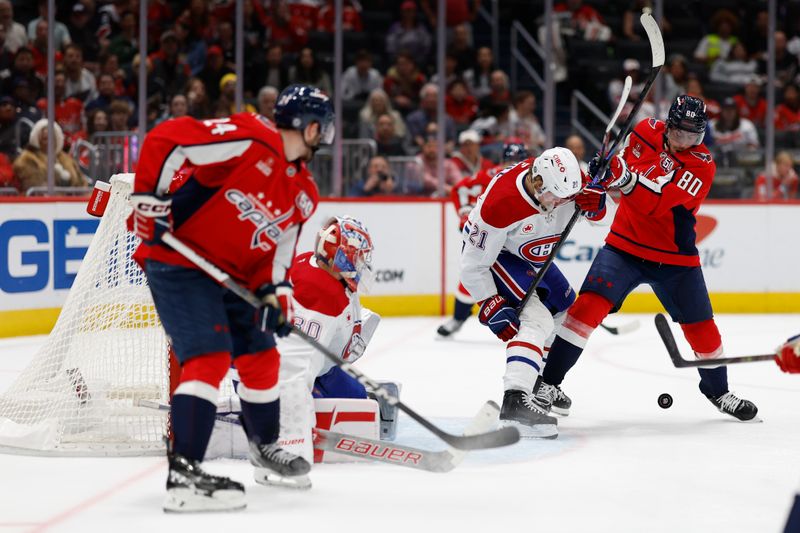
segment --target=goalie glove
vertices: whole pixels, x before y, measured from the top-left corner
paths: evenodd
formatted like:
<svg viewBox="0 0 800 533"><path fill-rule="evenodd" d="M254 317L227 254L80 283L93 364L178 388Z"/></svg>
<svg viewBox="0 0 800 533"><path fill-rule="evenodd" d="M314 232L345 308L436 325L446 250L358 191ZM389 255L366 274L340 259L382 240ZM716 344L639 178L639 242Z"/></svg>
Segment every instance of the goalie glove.
<svg viewBox="0 0 800 533"><path fill-rule="evenodd" d="M625 194L629 194L632 190L638 180L638 175L628 169L627 165L621 155L614 155L610 160L603 176L598 176L601 164L600 154L596 154L589 164L589 172L591 176L598 179L598 184L607 190L613 188L617 188Z"/></svg>
<svg viewBox="0 0 800 533"><path fill-rule="evenodd" d="M787 340L788 341L778 348L775 358L776 362L783 372L790 373L800 373L800 334Z"/></svg>
<svg viewBox="0 0 800 533"><path fill-rule="evenodd" d="M482 302L479 314L479 319L482 324L490 328L494 334L504 342L508 341L516 336L519 330L520 322L519 318L515 309L509 304L505 298L499 295L495 295Z"/></svg>
<svg viewBox="0 0 800 533"><path fill-rule="evenodd" d="M293 292L292 286L289 282L285 281L277 284L266 284L259 288L256 294L263 303L263 307L258 311L257 318L263 331L272 331L279 337L286 337L292 332L293 316L292 296Z"/></svg>
<svg viewBox="0 0 800 533"><path fill-rule="evenodd" d="M148 193L136 193L131 195L131 202L133 211L128 221L128 227L133 232L144 242L151 245L160 243L164 233L172 230L171 199L167 197Z"/></svg>

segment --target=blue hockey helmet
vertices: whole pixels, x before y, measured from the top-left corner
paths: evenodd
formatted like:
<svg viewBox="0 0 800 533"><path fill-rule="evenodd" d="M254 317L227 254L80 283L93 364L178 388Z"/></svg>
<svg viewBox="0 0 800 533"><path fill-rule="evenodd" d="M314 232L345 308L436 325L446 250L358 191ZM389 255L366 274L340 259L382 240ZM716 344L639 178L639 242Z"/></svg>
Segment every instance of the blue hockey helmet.
<svg viewBox="0 0 800 533"><path fill-rule="evenodd" d="M530 157L526 147L520 142L510 142L503 145L502 163L517 162L522 161Z"/></svg>
<svg viewBox="0 0 800 533"><path fill-rule="evenodd" d="M334 137L334 116L333 107L329 98L318 88L308 85L294 84L285 88L280 94L275 105L274 113L276 125L281 128L302 131L311 123L318 123L321 137L320 144L332 144Z"/></svg>
<svg viewBox="0 0 800 533"><path fill-rule="evenodd" d="M685 142L692 145L696 145L701 143L703 139L708 121L705 103L699 98L687 95L679 95L672 104L668 112L667 125L671 130L681 130L688 133L683 135Z"/></svg>

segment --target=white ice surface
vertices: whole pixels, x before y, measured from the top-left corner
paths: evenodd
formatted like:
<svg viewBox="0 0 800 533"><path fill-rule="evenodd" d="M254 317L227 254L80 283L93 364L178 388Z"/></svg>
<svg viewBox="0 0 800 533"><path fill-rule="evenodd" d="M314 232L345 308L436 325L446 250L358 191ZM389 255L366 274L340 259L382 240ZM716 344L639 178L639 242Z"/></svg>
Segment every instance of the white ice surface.
<svg viewBox="0 0 800 533"><path fill-rule="evenodd" d="M164 515L161 510L166 469L164 458L84 459L0 455L0 533L23 531L252 532L468 531L595 532L779 532L800 479L800 376L783 375L772 362L730 366L731 388L758 405L763 423L744 424L718 413L697 389L697 371L672 367L654 329L651 315L624 315L608 319L611 325L641 320L640 330L617 338L599 329L563 386L575 402L570 417L559 419L560 437L553 441L527 440L506 449L470 453L460 467L448 474L432 474L380 464L317 465L312 472L314 487L310 492L294 492L255 485L250 465L230 460L208 462L208 470L246 482L249 508L240 514ZM502 347L473 317L453 341L434 340L439 318L385 319L360 366L370 377L402 381L404 402L453 431L458 431L486 399L501 400L504 355ZM718 320L729 355L765 353L800 328L799 315L721 315ZM0 341L0 389L4 389L23 368L44 337ZM420 446L441 447L437 440L407 418L402 418L398 440ZM675 405L665 411L656 405L661 392L671 393Z"/></svg>

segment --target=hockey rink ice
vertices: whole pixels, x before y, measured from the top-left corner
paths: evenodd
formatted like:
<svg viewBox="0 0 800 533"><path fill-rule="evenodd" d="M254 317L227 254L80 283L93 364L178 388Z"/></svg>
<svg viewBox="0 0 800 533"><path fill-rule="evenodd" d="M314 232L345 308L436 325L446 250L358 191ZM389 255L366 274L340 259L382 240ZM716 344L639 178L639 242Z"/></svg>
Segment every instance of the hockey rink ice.
<svg viewBox="0 0 800 533"><path fill-rule="evenodd" d="M571 416L559 419L560 436L555 440L526 440L505 449L473 452L452 473L436 474L375 463L316 465L312 472L313 488L306 493L255 485L251 467L241 460L208 461L207 470L245 482L248 492L248 510L234 514L166 515L161 511L166 471L166 458L48 458L0 454L0 533L36 531L237 532L479 531L580 532L781 532L793 495L800 485L800 376L783 375L772 361L730 366L731 389L757 404L762 423L741 423L720 413L698 392L696 370L673 368L653 325L653 315L610 316L608 326L639 320L639 330L617 337L599 329L563 386L573 400ZM435 331L441 317L385 319L358 367L375 379L401 381L404 402L452 432L458 432L487 399L501 400L504 347L473 317L452 340L436 340ZM728 356L767 353L787 337L800 331L800 315L717 315ZM45 337L0 339L0 389L5 389L26 364ZM433 436L401 414L398 442L429 448L444 448ZM667 410L656 405L660 393L670 393L675 403ZM684 357L691 352L673 323Z"/></svg>

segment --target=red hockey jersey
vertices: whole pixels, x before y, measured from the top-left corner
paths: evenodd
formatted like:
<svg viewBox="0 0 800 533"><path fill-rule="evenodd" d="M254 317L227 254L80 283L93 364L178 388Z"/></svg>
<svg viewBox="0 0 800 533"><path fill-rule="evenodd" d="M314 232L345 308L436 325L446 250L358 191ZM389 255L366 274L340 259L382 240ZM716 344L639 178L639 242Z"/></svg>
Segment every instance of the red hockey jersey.
<svg viewBox="0 0 800 533"><path fill-rule="evenodd" d="M466 177L462 179L453 186L451 190L451 199L458 215L461 216L468 215L470 210L476 205L478 197L483 193L495 175L504 169L508 165L495 165L479 171L474 175Z"/></svg>
<svg viewBox="0 0 800 533"><path fill-rule="evenodd" d="M629 168L640 176L638 182L629 194L623 194L606 242L612 246L649 261L674 265L699 266L700 262L696 246L695 215L710 189L716 166L706 146L701 144L676 154L670 153L665 144L665 123L652 118L641 121L631 133L622 154Z"/></svg>
<svg viewBox="0 0 800 533"><path fill-rule="evenodd" d="M276 283L287 279L301 226L316 210L319 191L304 164L285 160L282 138L273 123L258 115L242 113L223 119L199 121L188 117L166 121L149 132L145 140L134 183L134 192L151 192L171 195L175 236L252 290L266 283ZM166 246L141 244L134 256L140 263L146 258L191 267L191 263Z"/></svg>

